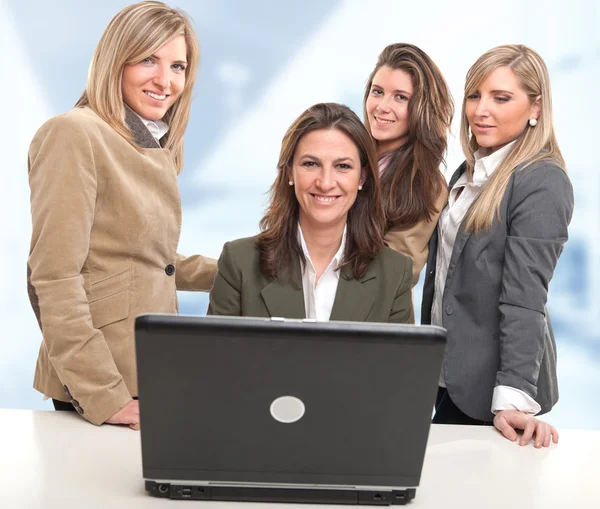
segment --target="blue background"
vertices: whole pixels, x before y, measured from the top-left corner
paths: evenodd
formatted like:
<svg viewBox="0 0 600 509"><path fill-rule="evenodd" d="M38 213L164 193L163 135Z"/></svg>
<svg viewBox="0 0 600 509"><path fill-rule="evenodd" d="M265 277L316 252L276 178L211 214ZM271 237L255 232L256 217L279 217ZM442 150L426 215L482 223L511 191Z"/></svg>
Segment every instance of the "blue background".
<svg viewBox="0 0 600 509"><path fill-rule="evenodd" d="M217 257L225 240L255 234L266 202L266 192L274 177L280 142L287 126L309 105L327 100L346 103L361 115L363 87L381 49L389 43L404 41L419 45L434 59L445 75L460 111L465 73L478 56L491 47L506 43L525 43L539 52L545 59L551 73L556 131L575 189L576 206L568 241L550 287L549 307L558 344L558 363L561 400L546 419L559 427L600 429L600 407L595 396L600 393L600 267L592 261L600 259L600 178L595 147L599 109L596 91L600 78L600 15L596 1L559 1L507 0L500 4L433 1L427 2L312 0L300 2L230 0L221 2L183 1L170 3L187 11L193 17L202 48L202 59L186 141L186 164L180 180L184 219L180 251L185 254L201 253ZM27 299L25 265L29 247L30 225L26 156L29 143L36 129L48 118L71 108L84 88L91 54L109 20L129 2L111 0L95 3L67 0L50 2L9 0L0 3L0 32L2 36L1 92L3 113L0 123L2 185L0 189L0 211L3 223L0 250L0 407L49 409L52 405L31 387L41 335ZM199 314L206 311L207 294L180 293L181 312ZM458 110L449 143L448 178L463 158L458 139ZM420 284L414 297L420 301Z"/></svg>

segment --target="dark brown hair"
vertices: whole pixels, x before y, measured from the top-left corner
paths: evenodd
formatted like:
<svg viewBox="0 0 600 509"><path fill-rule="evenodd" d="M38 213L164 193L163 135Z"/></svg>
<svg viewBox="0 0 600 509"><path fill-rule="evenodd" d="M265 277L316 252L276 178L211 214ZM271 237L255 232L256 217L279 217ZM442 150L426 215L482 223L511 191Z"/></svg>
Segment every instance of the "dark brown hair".
<svg viewBox="0 0 600 509"><path fill-rule="evenodd" d="M411 76L414 90L408 104L408 118L409 124L408 141L401 147L389 154L390 160L381 178L382 194L388 229L395 227L409 228L424 219L431 220L432 216L439 212L434 205L446 183L440 170L447 146L447 133L450 127L454 111L453 101L442 73L428 55L416 46L405 43L397 43L387 46L379 55L377 63L366 84L363 104L365 125L371 134L367 104L375 74L383 66L404 71Z"/></svg>
<svg viewBox="0 0 600 509"><path fill-rule="evenodd" d="M283 139L278 165L278 174L270 190L270 205L260 223L261 232L258 237L261 269L266 276L289 278L296 268L306 263L298 238L299 205L293 188L289 184L295 152L300 141L305 135L316 130L335 129L349 136L357 147L362 170L366 173L366 179L357 195L356 200L348 212L345 252L341 267L350 266L356 279L363 277L368 266L384 247L383 236L385 225L385 217L381 200L378 165L375 144L357 115L346 106L334 103L320 103L309 108L296 119L287 131Z"/></svg>

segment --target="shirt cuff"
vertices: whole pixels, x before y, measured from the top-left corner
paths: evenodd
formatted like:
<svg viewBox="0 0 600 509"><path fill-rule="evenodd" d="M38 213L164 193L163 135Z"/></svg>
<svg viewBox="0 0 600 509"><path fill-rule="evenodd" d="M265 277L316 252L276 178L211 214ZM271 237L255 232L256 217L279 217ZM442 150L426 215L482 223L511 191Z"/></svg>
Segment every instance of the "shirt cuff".
<svg viewBox="0 0 600 509"><path fill-rule="evenodd" d="M512 387L500 385L494 388L491 410L493 414L497 414L499 411L506 410L518 410L528 414L535 415L541 411L541 407L536 401L523 391Z"/></svg>

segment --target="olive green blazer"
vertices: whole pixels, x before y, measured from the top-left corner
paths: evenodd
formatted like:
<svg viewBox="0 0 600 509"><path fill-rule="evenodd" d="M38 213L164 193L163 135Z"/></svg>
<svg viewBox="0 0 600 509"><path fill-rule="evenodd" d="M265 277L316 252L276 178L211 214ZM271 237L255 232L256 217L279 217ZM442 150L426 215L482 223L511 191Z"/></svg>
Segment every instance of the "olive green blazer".
<svg viewBox="0 0 600 509"><path fill-rule="evenodd" d="M260 270L257 237L249 237L226 243L218 263L218 270L210 296L210 300L207 315L219 315L265 317L306 318L301 274L299 269L288 281L266 277ZM353 277L351 269L347 267L342 268L330 320L345 321L388 322L408 323L412 315L411 283L412 277L412 259L386 247L369 266L364 277L358 280Z"/></svg>

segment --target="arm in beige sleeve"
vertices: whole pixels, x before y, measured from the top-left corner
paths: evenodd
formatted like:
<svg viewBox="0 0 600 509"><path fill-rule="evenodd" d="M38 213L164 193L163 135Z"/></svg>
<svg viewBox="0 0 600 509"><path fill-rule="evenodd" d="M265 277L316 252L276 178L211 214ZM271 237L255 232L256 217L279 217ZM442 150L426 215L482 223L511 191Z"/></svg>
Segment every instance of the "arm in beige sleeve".
<svg viewBox="0 0 600 509"><path fill-rule="evenodd" d="M63 385L67 387L73 399L77 400L85 418L98 426L131 401L131 397L109 349L102 332L93 326L82 270L90 248L90 240L94 219L97 194L97 179L91 143L83 126L64 116L51 119L37 133L31 145L29 155L29 180L31 195L32 235L28 263L29 287L32 304L42 330L44 344L50 361Z"/></svg>
<svg viewBox="0 0 600 509"><path fill-rule="evenodd" d="M402 229L400 226L391 228L386 234L385 239L389 247L409 257L413 260L413 269L412 288L418 283L420 273L426 263L428 255L428 246L430 238L434 230L441 211L445 206L447 202L448 192L445 186L443 187L436 203L436 208L439 212L429 220L423 220L408 229Z"/></svg>
<svg viewBox="0 0 600 509"><path fill-rule="evenodd" d="M176 266L176 284L177 290L190 291L211 291L217 270L217 260L213 258L196 255L187 257L177 253Z"/></svg>

